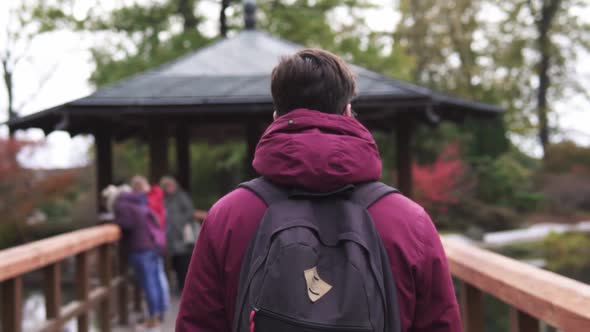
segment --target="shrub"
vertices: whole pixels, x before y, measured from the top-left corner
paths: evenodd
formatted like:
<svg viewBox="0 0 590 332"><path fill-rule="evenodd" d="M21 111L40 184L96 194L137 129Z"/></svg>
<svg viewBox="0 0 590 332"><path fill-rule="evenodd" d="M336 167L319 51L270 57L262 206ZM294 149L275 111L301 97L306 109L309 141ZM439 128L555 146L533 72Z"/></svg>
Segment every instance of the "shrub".
<svg viewBox="0 0 590 332"><path fill-rule="evenodd" d="M544 171L552 173L567 173L572 172L577 173L590 174L590 147L585 147L579 146L570 141L563 141L563 142L549 146L546 155L544 162Z"/></svg>
<svg viewBox="0 0 590 332"><path fill-rule="evenodd" d="M512 229L518 226L521 220L518 214L512 209L506 207L490 205L474 199L465 199L459 204L454 205L450 207L448 213L435 216L437 223L443 228L455 230L464 230L471 229L471 233L476 233L481 234L484 232Z"/></svg>
<svg viewBox="0 0 590 332"><path fill-rule="evenodd" d="M548 207L553 212L563 214L570 214L574 213L578 210L590 211L590 176L577 173L571 173L567 174L543 174L540 179L541 188L549 203Z"/></svg>
<svg viewBox="0 0 590 332"><path fill-rule="evenodd" d="M553 233L544 239L543 244L547 266L547 269L587 283L590 282L590 262L587 257L590 257L590 236L582 233L569 233L561 234Z"/></svg>
<svg viewBox="0 0 590 332"><path fill-rule="evenodd" d="M524 212L532 211L538 208L543 200L543 194L534 190L534 181L533 172L519 161L513 153L506 153L495 159L485 157L479 158L473 162L474 168L478 182L476 198L486 203L516 209L517 211Z"/></svg>
<svg viewBox="0 0 590 332"><path fill-rule="evenodd" d="M470 192L473 186L473 182L468 179L466 167L460 158L460 149L458 144L454 143L446 146L436 160L431 165L420 165L414 164L412 168L414 185L415 190L414 195L415 199L427 210L432 213L447 213L449 206L458 204L462 199L466 195Z"/></svg>
<svg viewBox="0 0 590 332"><path fill-rule="evenodd" d="M29 229L26 224L27 219L37 208L45 209L50 216L65 221L76 197L72 192L80 189L79 182L91 177L83 176L82 169L56 170L34 170L21 167L17 160L17 156L23 148L35 144L31 142L12 139L0 140L0 198L0 215L2 215L0 233L0 246L14 245L31 239Z"/></svg>
<svg viewBox="0 0 590 332"><path fill-rule="evenodd" d="M552 145L548 148L542 170L536 174L537 184L546 197L548 203L547 207L551 212L566 215L572 215L579 211L590 211L590 147L583 147L569 141L565 141L560 143Z"/></svg>

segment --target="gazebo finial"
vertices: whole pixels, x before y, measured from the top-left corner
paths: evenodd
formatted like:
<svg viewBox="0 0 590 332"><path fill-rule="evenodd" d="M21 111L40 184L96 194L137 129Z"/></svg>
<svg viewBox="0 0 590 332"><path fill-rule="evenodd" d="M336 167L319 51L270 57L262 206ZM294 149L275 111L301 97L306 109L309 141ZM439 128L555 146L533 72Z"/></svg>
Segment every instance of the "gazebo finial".
<svg viewBox="0 0 590 332"><path fill-rule="evenodd" d="M256 0L243 0L244 8L244 15L245 29L248 30L254 30L256 27Z"/></svg>

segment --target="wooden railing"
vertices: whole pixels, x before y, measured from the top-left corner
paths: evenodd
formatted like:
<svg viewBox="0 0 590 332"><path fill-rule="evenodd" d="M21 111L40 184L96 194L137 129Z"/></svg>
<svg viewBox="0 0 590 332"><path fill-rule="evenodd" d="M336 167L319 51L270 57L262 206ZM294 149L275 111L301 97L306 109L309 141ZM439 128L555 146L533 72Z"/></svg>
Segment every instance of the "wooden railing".
<svg viewBox="0 0 590 332"><path fill-rule="evenodd" d="M23 275L42 269L44 274L43 283L47 320L37 331L58 331L68 321L76 317L79 331L89 331L89 313L98 308L98 320L101 331L110 331L114 311L112 305L116 301L120 324L127 324L129 320L126 263L122 255L116 255L113 248L121 236L119 228L113 225L102 225L53 237L0 252L0 309L3 332L22 332L23 284ZM565 332L590 332L590 286L453 239L442 238L452 275L460 281L460 303L463 323L465 332L484 332L483 294L488 293L511 306L511 331L530 332L539 330L539 322L543 321ZM75 257L75 277L76 299L62 307L61 278L61 263L70 257ZM92 277L88 265L93 257L97 263L98 278L97 287L91 288ZM140 301L139 292L135 292L135 308L139 309ZM119 287L117 301L113 298L114 290Z"/></svg>
<svg viewBox="0 0 590 332"><path fill-rule="evenodd" d="M9 332L22 332L23 284L23 275L38 270L43 270L43 284L47 321L36 330L41 331L61 331L61 327L69 320L76 318L79 332L89 331L90 313L93 309L98 309L98 321L101 331L110 331L114 299L114 289L120 287L118 293L118 310L120 323L124 324L128 323L128 296L126 278L126 266L125 259L120 258L113 249L121 236L120 228L113 225L102 225L68 233L5 250L0 251L0 307L2 331ZM61 272L61 263L70 257L75 257L75 300L62 307ZM90 270L91 259L96 262L97 278L93 279ZM92 287L92 280L98 281L96 287Z"/></svg>
<svg viewBox="0 0 590 332"><path fill-rule="evenodd" d="M566 332L590 332L590 286L548 271L537 268L454 239L442 239L453 276L460 280L461 285L459 290L463 324L465 332L475 332L484 331L483 306L483 293L490 294L511 306L511 332L538 332L541 321Z"/></svg>

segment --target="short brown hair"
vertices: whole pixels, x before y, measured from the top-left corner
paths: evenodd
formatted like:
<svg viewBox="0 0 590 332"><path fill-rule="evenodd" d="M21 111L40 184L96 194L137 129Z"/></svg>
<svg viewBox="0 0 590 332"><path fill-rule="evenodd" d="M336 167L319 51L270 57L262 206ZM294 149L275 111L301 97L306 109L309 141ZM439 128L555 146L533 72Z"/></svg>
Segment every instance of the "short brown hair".
<svg viewBox="0 0 590 332"><path fill-rule="evenodd" d="M292 110L299 108L305 108L327 113L333 113L340 114L344 112L346 107L356 92L355 75L343 60L330 52L318 49L304 49L293 55L283 57L273 70L271 78L271 91L276 110L279 115L285 114Z"/></svg>

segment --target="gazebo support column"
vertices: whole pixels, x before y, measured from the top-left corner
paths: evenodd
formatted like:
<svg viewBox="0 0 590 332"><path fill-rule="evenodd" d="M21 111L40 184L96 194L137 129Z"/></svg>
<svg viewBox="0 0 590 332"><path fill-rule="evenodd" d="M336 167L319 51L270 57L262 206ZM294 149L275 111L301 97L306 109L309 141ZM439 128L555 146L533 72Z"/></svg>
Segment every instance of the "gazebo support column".
<svg viewBox="0 0 590 332"><path fill-rule="evenodd" d="M189 128L184 125L180 125L176 131L176 145L175 143L176 151L177 175L180 186L184 189L190 192L190 161L191 163L190 154L190 137Z"/></svg>
<svg viewBox="0 0 590 332"><path fill-rule="evenodd" d="M261 128L260 124L254 123L249 123L246 127L247 154L245 162L246 170L248 177L254 177L258 175L252 166L252 162L254 158L256 146L263 132Z"/></svg>
<svg viewBox="0 0 590 332"><path fill-rule="evenodd" d="M96 162L97 206L99 212L105 211L102 202L101 191L113 181L113 169L112 146L112 140L111 133L107 130L100 130L94 134L96 149Z"/></svg>
<svg viewBox="0 0 590 332"><path fill-rule="evenodd" d="M156 184L161 178L163 176L167 174L169 170L168 155L168 139L166 127L162 124L166 122L151 121L149 125L148 133L149 155L149 181Z"/></svg>
<svg viewBox="0 0 590 332"><path fill-rule="evenodd" d="M397 177L398 175L397 184L400 191L406 196L411 198L413 195L413 189L412 182L413 184L412 171L412 154L411 149L413 132L414 128L412 121L409 119L402 117L397 122L396 129Z"/></svg>

